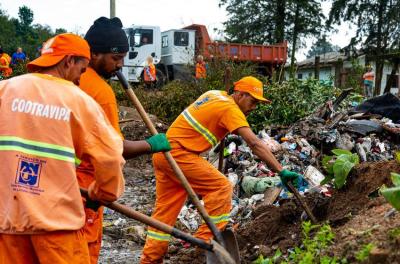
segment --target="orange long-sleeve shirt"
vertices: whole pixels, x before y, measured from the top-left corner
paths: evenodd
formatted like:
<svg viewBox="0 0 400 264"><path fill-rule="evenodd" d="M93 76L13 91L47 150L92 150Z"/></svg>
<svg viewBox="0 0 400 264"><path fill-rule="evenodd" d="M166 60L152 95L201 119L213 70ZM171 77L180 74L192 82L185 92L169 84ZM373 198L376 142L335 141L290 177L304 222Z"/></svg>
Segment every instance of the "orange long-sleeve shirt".
<svg viewBox="0 0 400 264"><path fill-rule="evenodd" d="M100 106L103 110L107 118L115 130L120 136L120 140L122 143L123 136L120 130L117 103L115 95L110 85L97 74L95 70L89 67L84 74L82 74L80 81L80 87L84 92L95 100ZM94 179L94 169L89 159L83 156L82 163L77 167L78 180L81 187L86 188L89 186Z"/></svg>
<svg viewBox="0 0 400 264"><path fill-rule="evenodd" d="M192 104L177 117L167 132L167 137L170 142L176 142L191 152L200 153L205 151L216 145L227 133L232 132L241 127L250 127L245 116L231 96L228 96L226 92L214 90L206 92L202 95Z"/></svg>
<svg viewBox="0 0 400 264"><path fill-rule="evenodd" d="M11 57L8 54L4 53L0 56L0 73L5 77L9 77L12 73L12 68L10 66L11 61Z"/></svg>
<svg viewBox="0 0 400 264"><path fill-rule="evenodd" d="M76 173L76 164L84 157L90 161L94 169L94 181L89 187L89 193L92 198L107 202L116 200L124 191L124 180L122 174L122 167L124 163L122 156L122 143L119 136L110 125L102 110L95 101L70 82L45 74L27 74L0 82L0 173L2 177L0 184L0 233L20 233L25 234L61 230L77 230L83 227L85 219Z"/></svg>

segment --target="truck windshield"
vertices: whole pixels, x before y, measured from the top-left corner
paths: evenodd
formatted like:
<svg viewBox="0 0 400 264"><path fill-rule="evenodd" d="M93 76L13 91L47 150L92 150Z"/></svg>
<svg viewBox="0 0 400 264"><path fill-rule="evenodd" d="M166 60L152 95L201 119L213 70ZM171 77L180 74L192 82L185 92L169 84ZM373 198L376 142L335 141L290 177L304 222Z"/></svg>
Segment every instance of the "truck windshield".
<svg viewBox="0 0 400 264"><path fill-rule="evenodd" d="M136 29L131 32L130 33L129 40L131 48L132 47L138 47L149 44L153 44L153 30L151 29Z"/></svg>
<svg viewBox="0 0 400 264"><path fill-rule="evenodd" d="M188 46L189 38L189 33L187 32L174 32L174 45L177 46Z"/></svg>

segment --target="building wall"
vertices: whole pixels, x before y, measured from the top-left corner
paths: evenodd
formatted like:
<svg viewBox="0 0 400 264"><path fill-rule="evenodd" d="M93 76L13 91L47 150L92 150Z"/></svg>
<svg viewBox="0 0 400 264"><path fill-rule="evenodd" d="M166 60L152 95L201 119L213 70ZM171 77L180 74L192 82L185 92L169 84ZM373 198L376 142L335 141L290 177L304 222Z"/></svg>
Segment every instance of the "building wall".
<svg viewBox="0 0 400 264"><path fill-rule="evenodd" d="M332 67L320 67L320 80L326 81L330 80L334 80L335 74L335 69L332 65ZM297 79L301 79L304 80L308 78L314 78L314 68L300 68L295 75ZM387 62L386 62L384 66L382 79L381 82L381 94L382 94L387 82L388 77L391 73L392 69L392 64ZM357 63L362 66L366 65L365 64L365 54L357 59ZM346 69L352 68L352 64L351 61L343 61L343 68ZM390 92L397 94L400 83L400 78L398 78L398 82L397 87L393 87ZM373 60L370 64L375 72L376 64ZM289 77L289 73L287 70L285 73L285 78L288 79ZM399 71L397 71L397 76L399 76Z"/></svg>

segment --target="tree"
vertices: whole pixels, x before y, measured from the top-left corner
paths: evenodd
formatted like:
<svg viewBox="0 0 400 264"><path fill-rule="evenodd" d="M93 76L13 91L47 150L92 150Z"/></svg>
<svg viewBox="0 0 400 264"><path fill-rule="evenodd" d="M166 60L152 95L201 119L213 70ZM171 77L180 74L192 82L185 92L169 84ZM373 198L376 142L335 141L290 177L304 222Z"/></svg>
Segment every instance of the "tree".
<svg viewBox="0 0 400 264"><path fill-rule="evenodd" d="M311 36L318 36L322 30L322 22L325 17L322 12L321 5L321 1L313 0L292 0L289 10L288 20L292 22L290 26L288 27L292 29L293 35L291 41L292 45L291 54L291 61L290 74L292 78L294 76L295 68L295 53L297 46L301 46L303 43L302 39Z"/></svg>
<svg viewBox="0 0 400 264"><path fill-rule="evenodd" d="M399 48L400 26L400 0L395 0L333 0L332 6L326 26L330 27L335 24L339 24L343 21L351 22L357 26L356 36L354 37L349 45L361 43L369 58L376 60L375 77L375 94L380 94L382 76L384 63L384 56L391 50Z"/></svg>
<svg viewBox="0 0 400 264"><path fill-rule="evenodd" d="M16 44L16 31L14 23L11 22L9 18L5 13L4 11L0 10L0 45L6 53L10 54L14 51Z"/></svg>
<svg viewBox="0 0 400 264"><path fill-rule="evenodd" d="M313 45L308 52L306 57L309 58L315 57L315 56L323 54L330 52L336 52L340 50L340 47L336 45L334 45L328 41L326 40L326 36L322 36L324 37L317 39L317 40Z"/></svg>
<svg viewBox="0 0 400 264"><path fill-rule="evenodd" d="M8 17L5 11L0 9L0 45L10 55L15 51L17 47L22 47L26 54L31 58L38 55L38 49L44 41L55 35L55 34L48 25L32 24L34 20L34 15L32 10L26 6L19 7L18 19ZM67 32L65 29L57 29L57 33Z"/></svg>
<svg viewBox="0 0 400 264"><path fill-rule="evenodd" d="M322 21L324 18L321 7L322 0L224 0L220 0L220 6L226 6L226 10L229 14L229 18L224 24L228 40L233 42L263 44L272 44L286 40L289 40L291 44L291 68L294 72L295 55L296 47L303 45L303 39L309 36L318 36L322 30Z"/></svg>

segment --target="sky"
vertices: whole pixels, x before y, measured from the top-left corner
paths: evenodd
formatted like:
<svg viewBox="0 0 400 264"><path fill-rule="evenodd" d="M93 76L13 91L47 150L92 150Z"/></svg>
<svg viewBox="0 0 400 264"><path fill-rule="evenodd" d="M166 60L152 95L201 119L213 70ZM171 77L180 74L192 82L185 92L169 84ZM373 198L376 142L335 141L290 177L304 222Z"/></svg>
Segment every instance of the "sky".
<svg viewBox="0 0 400 264"><path fill-rule="evenodd" d="M121 19L124 26L127 27L132 24L141 25L159 25L162 31L181 28L194 23L206 25L210 35L213 38L221 38L221 34L213 30L215 28L222 30L223 26L222 23L227 20L228 15L224 8L220 8L218 4L220 0L149 0L145 1L141 0L115 0L116 4L116 15ZM34 23L45 25L49 25L53 30L57 28L63 28L70 32L84 34L92 24L94 20L101 16L109 17L110 13L110 0L0 0L0 9L5 10L10 17L18 18L18 8L24 5L28 6L33 12L34 16ZM345 24L338 28L338 33L335 33L329 38L332 43L341 47L345 46L354 34L354 29L350 29L349 25ZM306 41L307 47L299 50L296 54L297 61L305 58L305 54L312 44L313 40L310 39ZM330 3L325 2L323 5L323 11L327 15L330 8Z"/></svg>

